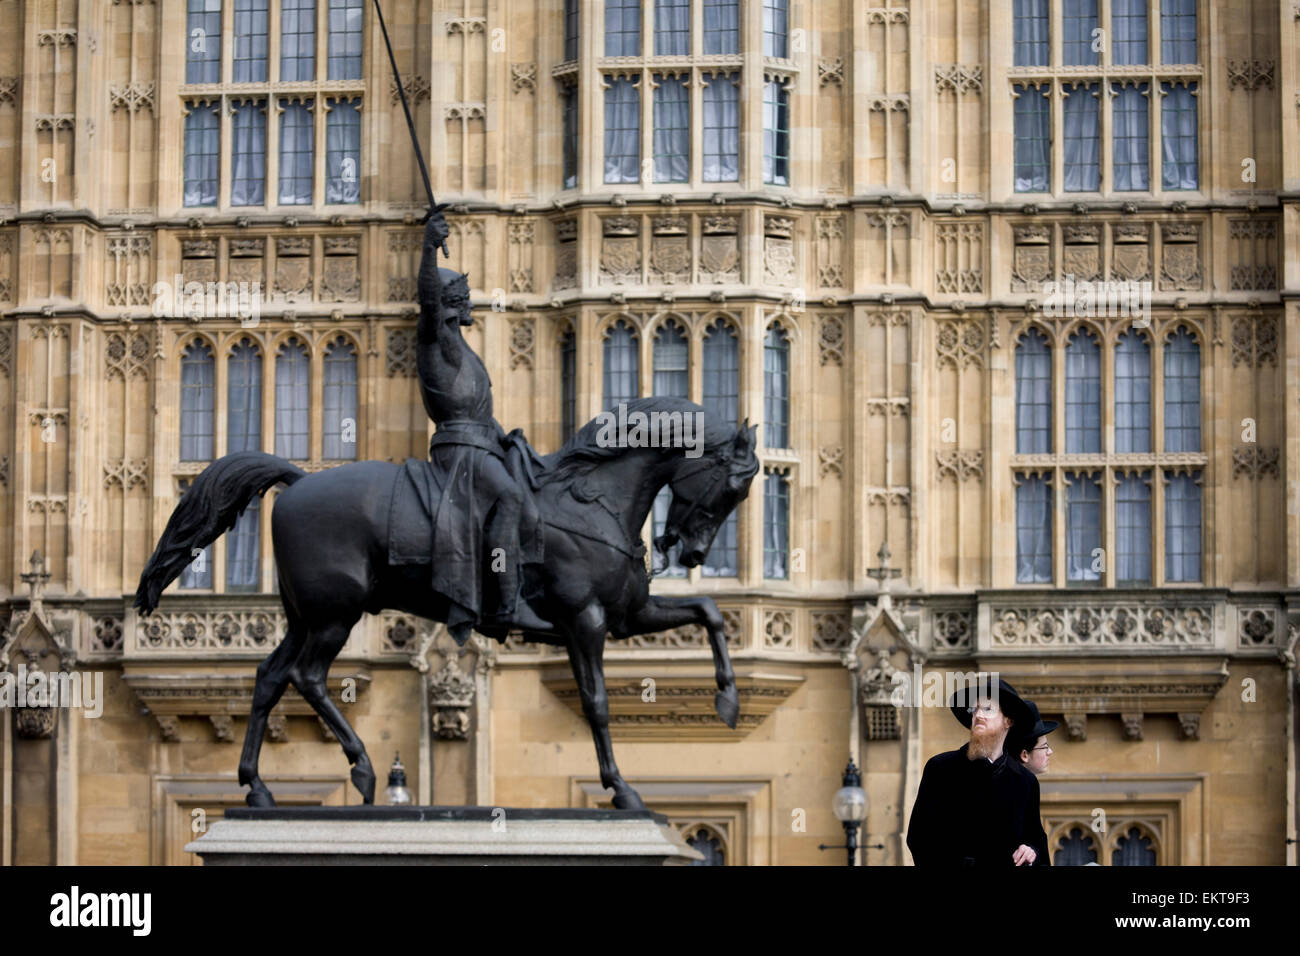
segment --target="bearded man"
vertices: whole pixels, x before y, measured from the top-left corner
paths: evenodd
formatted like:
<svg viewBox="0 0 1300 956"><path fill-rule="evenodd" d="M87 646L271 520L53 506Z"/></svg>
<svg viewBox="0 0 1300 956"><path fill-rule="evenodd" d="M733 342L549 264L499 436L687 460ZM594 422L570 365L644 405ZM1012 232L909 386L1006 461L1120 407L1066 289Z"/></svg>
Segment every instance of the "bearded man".
<svg viewBox="0 0 1300 956"><path fill-rule="evenodd" d="M1004 680L993 681L989 675L979 675L975 683L954 693L949 706L955 718L970 730L970 740L959 749L933 756L925 766L908 827L907 844L917 866L952 867L992 867L1034 865L1040 854L1024 839L1026 821L1039 819L1037 780L1003 749L1013 727L1032 727L1031 712L1013 688Z"/></svg>

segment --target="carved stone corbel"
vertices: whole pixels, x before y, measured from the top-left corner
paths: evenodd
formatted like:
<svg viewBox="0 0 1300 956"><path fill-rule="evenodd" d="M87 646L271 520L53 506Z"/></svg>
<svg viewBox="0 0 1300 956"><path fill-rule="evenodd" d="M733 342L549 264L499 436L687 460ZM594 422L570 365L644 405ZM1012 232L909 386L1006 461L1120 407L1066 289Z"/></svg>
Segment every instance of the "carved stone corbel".
<svg viewBox="0 0 1300 956"><path fill-rule="evenodd" d="M1121 714L1123 726L1123 736L1125 740L1134 741L1140 741L1144 739L1143 732L1143 715L1140 711L1139 713L1125 713Z"/></svg>
<svg viewBox="0 0 1300 956"><path fill-rule="evenodd" d="M473 703L475 690L473 677L461 671L454 658L449 655L445 660L443 666L429 681L429 699L433 730L436 737L447 740L468 740L470 724L469 710Z"/></svg>
<svg viewBox="0 0 1300 956"><path fill-rule="evenodd" d="M1201 713L1180 713L1177 715L1182 732L1183 739L1188 740L1199 740L1199 725L1201 717Z"/></svg>
<svg viewBox="0 0 1300 956"><path fill-rule="evenodd" d="M1064 715L1067 731L1068 740L1081 742L1087 740L1087 715L1082 713L1068 713Z"/></svg>

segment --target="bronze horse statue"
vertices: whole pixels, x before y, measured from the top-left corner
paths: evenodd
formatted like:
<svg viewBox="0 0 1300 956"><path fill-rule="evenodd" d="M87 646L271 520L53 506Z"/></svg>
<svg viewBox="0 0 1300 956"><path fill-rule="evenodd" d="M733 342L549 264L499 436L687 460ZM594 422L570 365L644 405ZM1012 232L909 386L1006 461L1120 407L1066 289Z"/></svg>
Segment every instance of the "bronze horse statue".
<svg viewBox="0 0 1300 956"><path fill-rule="evenodd" d="M684 399L661 397L628 401L629 412L702 415L704 444L698 458L687 457L681 448L603 441L600 417L585 425L558 452L543 458L536 501L544 518L544 563L534 577L532 604L556 629L547 633L525 632L524 639L565 647L595 743L603 786L612 789L615 808L641 810L645 804L619 773L612 751L603 667L604 641L700 623L706 630L715 665L717 714L734 729L740 704L720 613L712 598L651 596L640 533L658 490L669 485L672 497L663 536L654 543L663 552L681 542L680 563L690 568L702 562L719 527L748 491L757 467L755 429L746 422L737 429ZM277 484L289 485L278 497L272 514L272 535L280 595L288 624L282 641L260 664L238 773L250 806L275 806L273 796L258 775L258 759L270 711L291 683L336 735L352 767L351 778L366 804L373 803L376 776L363 744L327 692L326 673L362 614L394 609L445 623L448 601L431 588L430 564L390 562L392 535L407 529L429 541L429 516L413 496L398 496L403 469L431 467L425 462L356 462L309 474L285 459L261 452L237 452L218 459L197 476L176 507L142 575L134 602L144 616L156 609L161 594L199 552L232 526L251 500Z"/></svg>

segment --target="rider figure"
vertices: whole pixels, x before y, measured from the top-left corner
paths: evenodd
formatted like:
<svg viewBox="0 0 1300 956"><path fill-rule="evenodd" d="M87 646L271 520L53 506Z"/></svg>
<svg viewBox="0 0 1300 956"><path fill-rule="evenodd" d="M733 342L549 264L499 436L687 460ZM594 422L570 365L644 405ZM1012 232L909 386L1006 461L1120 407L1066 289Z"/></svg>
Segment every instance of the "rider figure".
<svg viewBox="0 0 1300 956"><path fill-rule="evenodd" d="M447 626L462 644L472 626L549 632L553 625L537 616L521 593L523 565L541 562L542 532L528 472L534 454L517 430L508 437L494 417L490 380L482 361L463 339L460 327L472 325L468 281L465 275L437 266L437 250L444 249L449 230L439 205L426 225L418 283L419 304L417 367L423 404L438 429L430 444L430 458L444 482L438 513L434 517L435 588L452 600ZM480 583L489 564L498 583L495 608ZM476 544L481 538L488 550L486 556Z"/></svg>

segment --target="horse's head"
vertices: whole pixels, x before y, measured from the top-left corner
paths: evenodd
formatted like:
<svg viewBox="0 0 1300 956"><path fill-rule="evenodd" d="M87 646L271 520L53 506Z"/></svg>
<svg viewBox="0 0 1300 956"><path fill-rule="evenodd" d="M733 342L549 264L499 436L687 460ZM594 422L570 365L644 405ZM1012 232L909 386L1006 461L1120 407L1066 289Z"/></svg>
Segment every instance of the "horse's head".
<svg viewBox="0 0 1300 956"><path fill-rule="evenodd" d="M680 541L682 545L679 561L684 567L695 567L702 563L719 528L740 501L747 496L750 484L759 467L756 452L756 426L749 426L747 419L736 431L731 441L712 448L701 458L683 458L676 465L668 483L673 495L663 533L654 544L664 554Z"/></svg>

